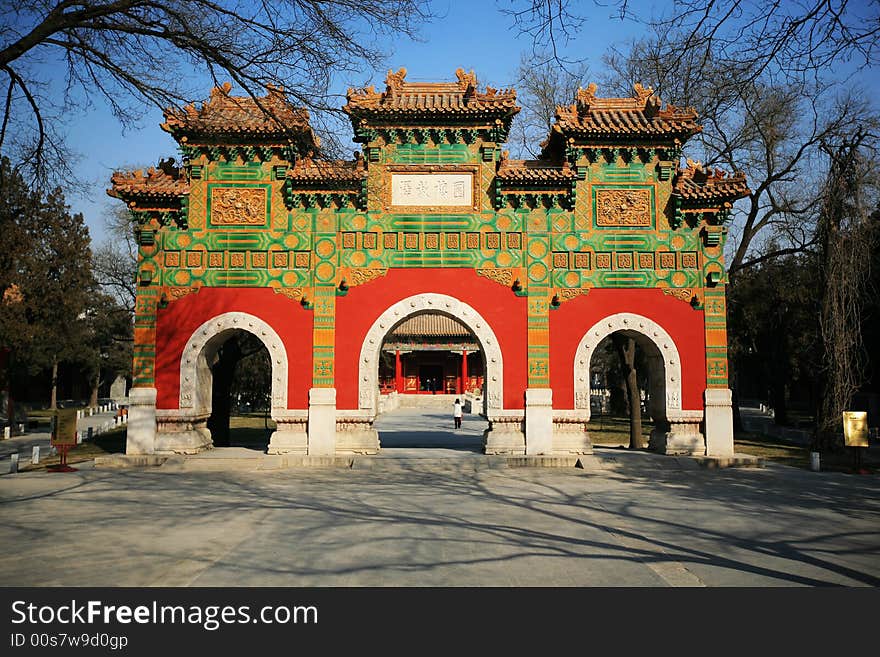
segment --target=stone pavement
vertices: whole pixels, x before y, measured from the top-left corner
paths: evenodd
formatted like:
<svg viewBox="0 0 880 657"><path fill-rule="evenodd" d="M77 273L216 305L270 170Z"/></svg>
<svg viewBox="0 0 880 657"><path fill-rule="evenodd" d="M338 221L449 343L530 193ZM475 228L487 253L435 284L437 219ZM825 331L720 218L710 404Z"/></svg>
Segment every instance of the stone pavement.
<svg viewBox="0 0 880 657"><path fill-rule="evenodd" d="M265 472L245 471L175 472L165 467L121 470L84 469L70 474L25 473L0 478L0 580L7 586L484 586L880 586L880 478L777 467L706 470L689 459L597 447L591 468L466 469L437 467L437 459L404 459L405 467L377 471L337 468L312 468Z"/></svg>

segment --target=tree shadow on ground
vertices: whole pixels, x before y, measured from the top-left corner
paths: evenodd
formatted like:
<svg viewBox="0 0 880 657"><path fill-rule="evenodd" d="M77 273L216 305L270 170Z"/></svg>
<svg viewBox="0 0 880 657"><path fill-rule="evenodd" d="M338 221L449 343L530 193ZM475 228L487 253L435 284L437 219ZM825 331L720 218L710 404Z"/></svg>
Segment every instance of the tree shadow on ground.
<svg viewBox="0 0 880 657"><path fill-rule="evenodd" d="M477 472L424 470L412 465L393 472L340 470L164 473L160 471L82 472L75 487L63 481L38 482L41 492L20 497L6 495L0 504L0 548L13 557L0 568L4 580L11 584L41 584L43 575L22 567L21 542L26 535L29 559L51 554L61 539L79 554L101 544L101 559L71 575L50 571L51 581L65 585L147 585L185 565L190 582L206 585L444 584L452 585L542 583L542 565L558 580L575 585L594 582L626 583L641 572L641 582L666 583L656 574L663 565L678 564L712 584L789 585L880 585L880 497L877 482L838 474L817 475L788 468L716 471L672 469L652 455L592 473L527 469ZM88 519L64 513L88 504Z"/></svg>

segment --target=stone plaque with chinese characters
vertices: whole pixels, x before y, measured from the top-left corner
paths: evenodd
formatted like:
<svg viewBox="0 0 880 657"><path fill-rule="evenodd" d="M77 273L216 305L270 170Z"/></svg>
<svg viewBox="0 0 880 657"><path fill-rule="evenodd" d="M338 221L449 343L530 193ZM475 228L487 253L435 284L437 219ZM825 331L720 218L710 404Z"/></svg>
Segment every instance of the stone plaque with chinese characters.
<svg viewBox="0 0 880 657"><path fill-rule="evenodd" d="M474 180L471 173L428 173L426 174L391 174L391 202L393 206L471 206L473 202L472 184Z"/></svg>
<svg viewBox="0 0 880 657"><path fill-rule="evenodd" d="M601 227L651 227L651 197L648 189L601 189L596 191L596 217L597 225Z"/></svg>
<svg viewBox="0 0 880 657"><path fill-rule="evenodd" d="M215 225L260 225L266 223L267 203L266 188L224 187L212 188L211 204L211 223Z"/></svg>

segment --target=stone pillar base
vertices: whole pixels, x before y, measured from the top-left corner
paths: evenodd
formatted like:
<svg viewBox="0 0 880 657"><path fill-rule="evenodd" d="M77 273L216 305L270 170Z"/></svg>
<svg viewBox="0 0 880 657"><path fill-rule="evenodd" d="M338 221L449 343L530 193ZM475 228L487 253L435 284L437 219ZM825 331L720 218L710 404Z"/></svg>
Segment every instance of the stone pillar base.
<svg viewBox="0 0 880 657"><path fill-rule="evenodd" d="M488 418L489 428L485 430L483 437L484 452L489 455L525 455L526 451L525 434L523 429L524 419L523 411L511 411L507 412L501 411L501 414L490 413Z"/></svg>
<svg viewBox="0 0 880 657"><path fill-rule="evenodd" d="M311 388L309 392L308 437L308 446L307 453L311 456L334 456L336 452L336 388Z"/></svg>
<svg viewBox="0 0 880 657"><path fill-rule="evenodd" d="M156 417L156 406L157 390L152 387L137 387L130 390L128 401L129 405L126 447L126 454L154 454L157 430Z"/></svg>
<svg viewBox="0 0 880 657"><path fill-rule="evenodd" d="M308 448L308 436L307 432L308 410L279 410L272 411L272 417L276 424L276 431L271 434L267 454L307 454Z"/></svg>
<svg viewBox="0 0 880 657"><path fill-rule="evenodd" d="M193 454L213 448L211 433L207 426L207 415L196 415L191 411L171 409L156 411L158 429L155 444L155 453L164 454Z"/></svg>
<svg viewBox="0 0 880 657"><path fill-rule="evenodd" d="M372 455L378 453L380 448L380 442L378 433L373 424L374 418L369 411L347 411L337 412L336 425L336 453ZM396 392L391 394L396 396Z"/></svg>
<svg viewBox="0 0 880 657"><path fill-rule="evenodd" d="M734 452L734 445L732 399L732 393L730 389L710 389L705 390L704 396L705 402L705 422L706 456L732 456Z"/></svg>
<svg viewBox="0 0 880 657"><path fill-rule="evenodd" d="M589 415L579 411L554 411L552 452L557 455L574 454L592 454L593 450L587 426Z"/></svg>
<svg viewBox="0 0 880 657"><path fill-rule="evenodd" d="M700 428L703 413L699 411L680 411L676 416L669 418L665 421L659 421L652 432L649 443L649 449L662 454L673 455L705 455L705 440Z"/></svg>
<svg viewBox="0 0 880 657"><path fill-rule="evenodd" d="M553 450L553 423L552 390L548 388L526 388L525 393L525 455L534 455L551 454Z"/></svg>

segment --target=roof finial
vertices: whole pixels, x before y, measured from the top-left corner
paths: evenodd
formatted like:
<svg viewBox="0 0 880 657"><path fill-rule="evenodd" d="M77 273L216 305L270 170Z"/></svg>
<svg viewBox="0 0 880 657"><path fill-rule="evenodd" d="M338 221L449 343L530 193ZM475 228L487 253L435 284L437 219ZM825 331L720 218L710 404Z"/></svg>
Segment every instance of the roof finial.
<svg viewBox="0 0 880 657"><path fill-rule="evenodd" d="M588 85L586 89L579 87L576 96L576 104L586 109L594 102L597 89L597 84L593 82Z"/></svg>
<svg viewBox="0 0 880 657"><path fill-rule="evenodd" d="M462 68L458 68L455 73L458 80L460 88L465 89L469 87L476 88L477 84L476 76L473 70L468 73Z"/></svg>
<svg viewBox="0 0 880 657"><path fill-rule="evenodd" d="M386 83L389 88L396 90L402 86L407 72L406 68L402 67L395 73L392 69L389 69L386 79Z"/></svg>

